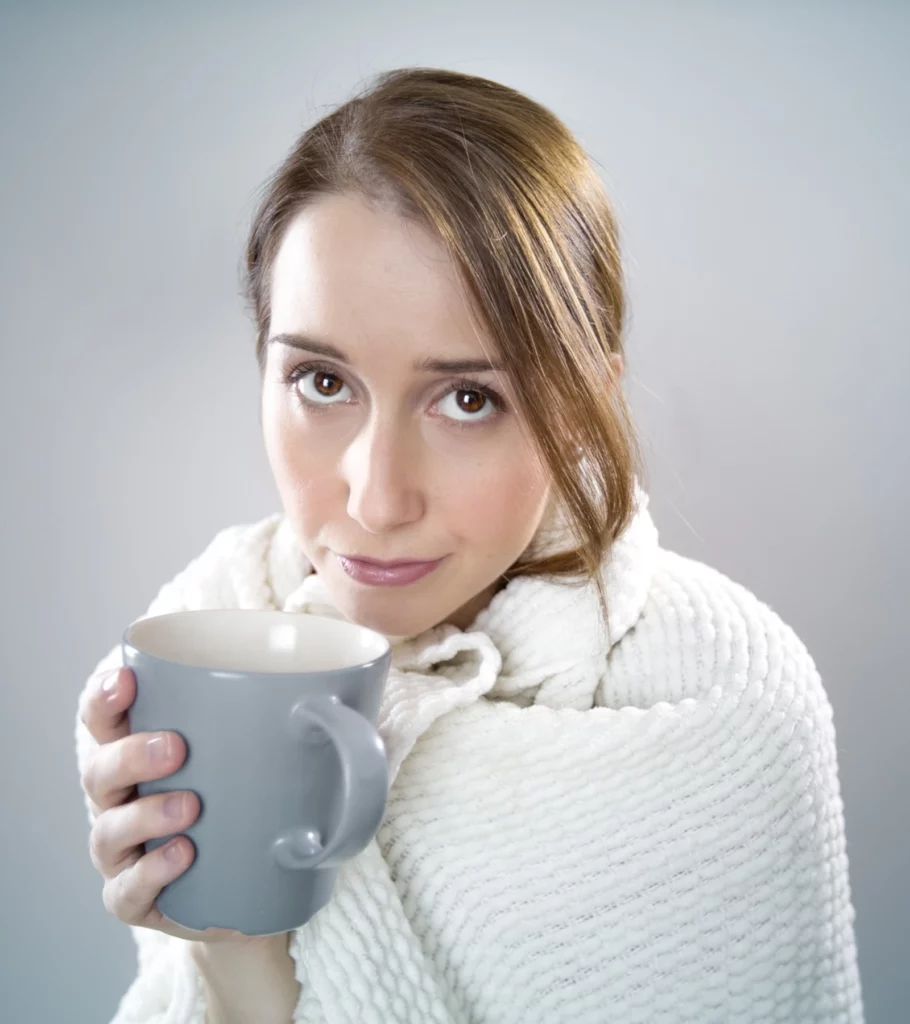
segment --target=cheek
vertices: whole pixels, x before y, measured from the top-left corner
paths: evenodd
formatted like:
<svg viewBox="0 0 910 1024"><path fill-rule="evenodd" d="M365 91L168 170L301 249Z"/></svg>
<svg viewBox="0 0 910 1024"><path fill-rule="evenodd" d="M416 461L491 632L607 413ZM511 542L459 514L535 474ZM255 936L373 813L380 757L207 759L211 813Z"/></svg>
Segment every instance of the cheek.
<svg viewBox="0 0 910 1024"><path fill-rule="evenodd" d="M496 467L473 479L469 474L461 475L462 485L450 493L451 526L454 532L481 545L497 549L524 548L539 525L548 492L544 474L530 456L523 453L497 461Z"/></svg>
<svg viewBox="0 0 910 1024"><path fill-rule="evenodd" d="M282 409L273 396L265 394L262 401L262 429L264 445L268 461L277 485L284 498L289 481L294 477L293 459L297 457L297 451L290 441L291 432Z"/></svg>
<svg viewBox="0 0 910 1024"><path fill-rule="evenodd" d="M280 399L266 396L263 401L262 412L263 439L268 461L285 509L296 516L306 515L309 508L319 497L319 483L332 480L332 468L327 463L324 446L306 443L292 413L282 403Z"/></svg>

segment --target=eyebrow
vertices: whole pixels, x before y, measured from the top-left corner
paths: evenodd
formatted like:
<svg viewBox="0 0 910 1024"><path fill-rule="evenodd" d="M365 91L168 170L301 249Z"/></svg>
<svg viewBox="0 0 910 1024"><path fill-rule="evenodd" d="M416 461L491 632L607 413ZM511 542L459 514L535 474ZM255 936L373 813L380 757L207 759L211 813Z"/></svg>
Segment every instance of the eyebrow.
<svg viewBox="0 0 910 1024"><path fill-rule="evenodd" d="M422 372L455 373L505 372L506 368L503 364L474 359L450 360L434 359L428 357L414 364L415 371ZM279 333L269 338L267 344L281 344L333 358L349 366L350 361L341 350L330 344L318 341L304 334L296 333Z"/></svg>

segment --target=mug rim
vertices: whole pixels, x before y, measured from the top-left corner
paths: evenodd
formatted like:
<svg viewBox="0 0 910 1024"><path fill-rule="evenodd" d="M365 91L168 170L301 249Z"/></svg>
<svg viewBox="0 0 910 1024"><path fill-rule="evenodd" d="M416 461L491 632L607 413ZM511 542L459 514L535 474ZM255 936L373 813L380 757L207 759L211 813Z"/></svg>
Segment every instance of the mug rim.
<svg viewBox="0 0 910 1024"><path fill-rule="evenodd" d="M176 611L144 616L134 620L125 628L121 636L121 644L123 649L163 665L178 665L186 668L204 671L208 674L231 678L245 678L255 675L265 675L278 678L293 678L304 674L335 675L373 668L391 658L392 646L388 638L377 630L343 619L306 612L286 612L279 609L201 608L197 609L181 609ZM144 623L200 613L239 613L273 617L283 616L290 619L300 617L332 623L334 628L343 627L367 632L380 639L384 645L384 649L374 657L353 664L324 669L313 669L301 668L289 670L256 670L223 668L210 665L203 665L180 658L163 657L136 645L130 637L131 631Z"/></svg>

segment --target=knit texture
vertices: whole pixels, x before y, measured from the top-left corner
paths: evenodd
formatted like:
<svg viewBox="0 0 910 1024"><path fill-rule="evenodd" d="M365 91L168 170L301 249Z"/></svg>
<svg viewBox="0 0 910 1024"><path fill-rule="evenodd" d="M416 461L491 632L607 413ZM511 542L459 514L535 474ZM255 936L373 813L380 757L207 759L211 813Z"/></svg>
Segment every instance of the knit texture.
<svg viewBox="0 0 910 1024"><path fill-rule="evenodd" d="M716 570L660 547L645 492L638 490L638 511L603 565L610 605L609 631L600 628L594 587L538 578L512 580L465 631L443 624L412 638L393 638L393 657L378 724L391 765L389 804L379 832L362 854L341 866L331 902L291 936L290 951L302 990L294 1021L315 1024L771 1024L863 1024L832 709L814 663L798 637L766 604ZM281 513L252 524L227 528L155 597L146 616L187 608L271 608L339 616ZM133 927L139 969L111 1024L205 1024L202 985L183 940ZM76 716L79 766L94 742ZM119 644L98 664L100 669L121 664Z"/></svg>

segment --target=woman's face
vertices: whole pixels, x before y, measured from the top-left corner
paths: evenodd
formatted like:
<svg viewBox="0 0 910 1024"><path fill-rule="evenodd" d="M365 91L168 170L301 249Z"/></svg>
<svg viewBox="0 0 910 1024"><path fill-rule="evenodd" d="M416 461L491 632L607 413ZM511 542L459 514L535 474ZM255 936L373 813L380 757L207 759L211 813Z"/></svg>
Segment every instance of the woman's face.
<svg viewBox="0 0 910 1024"><path fill-rule="evenodd" d="M502 370L434 365L455 362L496 362L490 340L472 318L454 266L440 243L424 229L392 213L374 210L355 194L322 197L291 221L273 267L270 331L262 390L262 423L267 453L284 508L304 552L322 578L334 605L347 619L394 636L411 636L444 621L466 628L496 590L498 578L529 545L547 508L551 488L530 437L514 410L515 382ZM380 585L353 578L338 555L393 562L443 559L430 573L408 584ZM313 348L332 346L331 354Z"/></svg>

